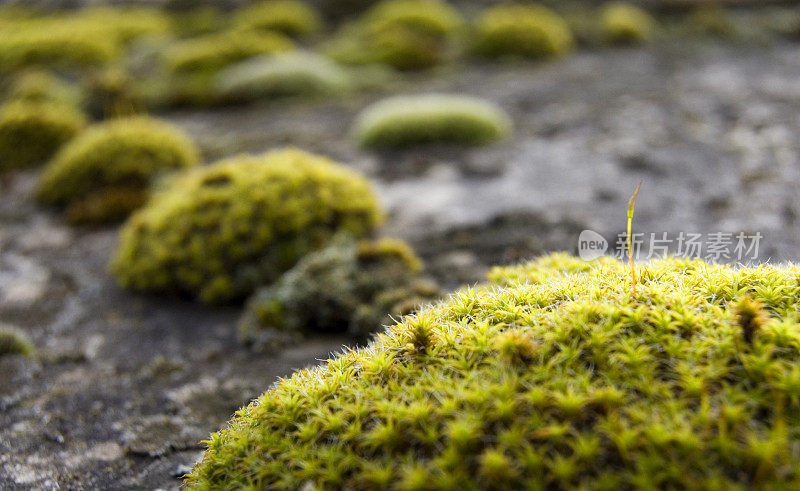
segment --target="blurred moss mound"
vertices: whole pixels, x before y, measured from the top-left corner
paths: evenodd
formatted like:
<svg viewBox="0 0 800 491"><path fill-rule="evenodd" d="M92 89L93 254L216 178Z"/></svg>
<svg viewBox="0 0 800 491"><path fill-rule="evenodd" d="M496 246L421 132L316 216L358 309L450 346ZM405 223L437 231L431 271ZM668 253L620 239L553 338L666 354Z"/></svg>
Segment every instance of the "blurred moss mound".
<svg viewBox="0 0 800 491"><path fill-rule="evenodd" d="M0 357L11 355L16 355L29 356L33 355L35 348L25 333L16 328L0 323Z"/></svg>
<svg viewBox="0 0 800 491"><path fill-rule="evenodd" d="M293 38L302 38L319 32L324 26L321 16L317 11L305 2L297 0L268 0L248 5L236 12L233 22L235 27L240 29L273 32L277 32Z"/></svg>
<svg viewBox="0 0 800 491"><path fill-rule="evenodd" d="M146 35L165 34L169 29L169 20L165 13L155 9L111 7L94 7L73 12L42 16L26 16L0 18L0 73L7 72L26 66L42 66L64 70L83 70L88 67L105 65L119 58L124 45L137 38Z"/></svg>
<svg viewBox="0 0 800 491"><path fill-rule="evenodd" d="M144 117L133 117L114 120L91 127L79 135L59 151L45 169L41 177L37 192L37 199L43 203L65 208L67 220L77 223L103 223L121 220L144 202L150 185L157 177L167 172L195 165L199 160L197 147L181 130L165 122Z"/></svg>
<svg viewBox="0 0 800 491"><path fill-rule="evenodd" d="M468 96L436 94L413 96L394 96L378 102L364 109L356 121L353 132L355 138L363 147L397 149L427 143L445 143L469 146L476 145L483 145L505 138L510 132L511 126L510 119L500 108L486 101Z"/></svg>
<svg viewBox="0 0 800 491"><path fill-rule="evenodd" d="M513 55L534 58L548 58L566 54L573 48L574 40L571 31L563 18L549 8L536 4L505 4L488 8L477 19L475 29L474 51L485 56L494 57Z"/></svg>
<svg viewBox="0 0 800 491"><path fill-rule="evenodd" d="M23 100L13 101L0 107L0 171L29 167L44 163L57 152L60 147L76 135L87 123L85 116L78 110L62 104L47 102L31 102Z"/></svg>
<svg viewBox="0 0 800 491"><path fill-rule="evenodd" d="M308 255L272 285L256 292L250 300L239 326L240 340L258 350L267 351L278 348L285 340L309 333L347 333L353 336L363 338L377 331L396 317L409 314L415 309L438 298L439 292L435 284L421 278L422 262L408 245L402 241L387 239L357 241L348 236L339 236L325 249Z"/></svg>
<svg viewBox="0 0 800 491"><path fill-rule="evenodd" d="M367 234L380 223L382 213L368 181L360 175L326 158L294 149L284 149L257 156L241 155L179 175L152 197L148 204L129 219L121 231L120 243L111 267L122 286L136 290L186 296L210 303L220 303L241 299L260 286L270 284L308 253L323 247L338 232L348 232L357 238Z"/></svg>
<svg viewBox="0 0 800 491"><path fill-rule="evenodd" d="M167 49L164 56L167 66L172 73L215 72L231 64L256 55L287 51L293 48L293 44L291 40L281 34L270 32L232 30L198 37L179 42Z"/></svg>
<svg viewBox="0 0 800 491"><path fill-rule="evenodd" d="M209 437L206 454L185 481L190 488L206 488L433 489L795 489L800 483L800 328L798 324L800 271L796 266L735 269L696 261L666 259L639 265L637 295L632 298L629 266L607 258L590 263L556 254L519 267L494 269L490 285L458 292L448 300L392 326L363 349L346 352L320 366L299 371L238 412L226 429Z"/></svg>
<svg viewBox="0 0 800 491"><path fill-rule="evenodd" d="M463 25L463 20L457 10L441 0L386 0L371 8L355 22L344 26L339 33L326 47L327 53L339 62L352 64L383 63L401 70L413 70L431 67L443 61L453 54L455 37Z"/></svg>
<svg viewBox="0 0 800 491"><path fill-rule="evenodd" d="M335 95L347 91L353 84L350 73L328 58L309 53L297 51L283 54L259 57L236 64L221 72L217 78L218 91L228 100L249 100L287 96L312 96Z"/></svg>
<svg viewBox="0 0 800 491"><path fill-rule="evenodd" d="M77 108L81 106L82 97L78 88L66 82L49 71L40 69L30 69L19 72L14 78L7 92L7 100L12 101L18 101L30 103L48 103L70 108Z"/></svg>
<svg viewBox="0 0 800 491"><path fill-rule="evenodd" d="M600 29L603 40L608 43L622 45L643 43L649 41L655 36L657 25L655 19L647 12L631 4L623 2L612 2L602 7L600 14Z"/></svg>

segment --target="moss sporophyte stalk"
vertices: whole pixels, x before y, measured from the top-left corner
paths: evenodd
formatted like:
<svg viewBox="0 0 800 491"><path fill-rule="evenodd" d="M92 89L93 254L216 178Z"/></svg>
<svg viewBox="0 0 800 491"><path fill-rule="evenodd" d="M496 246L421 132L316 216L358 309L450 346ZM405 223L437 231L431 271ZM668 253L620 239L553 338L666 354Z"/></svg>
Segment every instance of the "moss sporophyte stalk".
<svg viewBox="0 0 800 491"><path fill-rule="evenodd" d="M793 489L800 486L800 316L800 268L794 265L738 268L670 257L637 265L638 291L631 296L628 264L607 257L588 262L557 253L520 266L492 269L489 284L464 289L383 331L365 348L346 351L315 368L304 369L280 381L254 403L240 409L227 427L209 438L205 455L185 481L190 488L204 489L226 487L342 489L521 489L529 486L538 489Z"/></svg>

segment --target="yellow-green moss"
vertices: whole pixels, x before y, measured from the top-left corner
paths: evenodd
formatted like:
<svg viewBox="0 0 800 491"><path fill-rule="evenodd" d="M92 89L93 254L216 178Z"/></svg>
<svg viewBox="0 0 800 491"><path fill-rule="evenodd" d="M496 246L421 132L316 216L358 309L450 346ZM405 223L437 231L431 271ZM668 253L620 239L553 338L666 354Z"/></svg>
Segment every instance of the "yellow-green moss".
<svg viewBox="0 0 800 491"><path fill-rule="evenodd" d="M438 0L387 0L368 10L357 22L344 26L326 48L329 55L343 63L361 64L368 63L383 63L402 70L413 70L431 67L445 60L453 50L453 38L463 22L457 11L445 3Z"/></svg>
<svg viewBox="0 0 800 491"><path fill-rule="evenodd" d="M23 332L16 328L8 326L4 324L0 324L0 357L8 355L16 355L31 356L34 352L34 346Z"/></svg>
<svg viewBox="0 0 800 491"><path fill-rule="evenodd" d="M486 101L468 96L433 94L414 96L396 96L378 102L362 111L355 124L353 132L355 138L363 147L390 148L399 148L427 143L447 143L463 145L484 145L506 137L510 133L511 123L507 115L498 107Z"/></svg>
<svg viewBox="0 0 800 491"><path fill-rule="evenodd" d="M284 149L257 156L241 155L186 173L172 180L166 188L154 195L145 207L131 217L122 230L119 247L112 263L112 269L121 285L132 289L193 297L209 303L219 303L242 298L259 286L270 284L306 254L324 246L337 231L348 232L357 237L365 235L377 225L381 218L380 208L367 180L358 174L325 158L294 149Z"/></svg>
<svg viewBox="0 0 800 491"><path fill-rule="evenodd" d="M600 15L600 29L604 40L611 44L634 44L647 42L654 37L656 29L656 22L650 14L634 5L623 2L614 2L603 6Z"/></svg>
<svg viewBox="0 0 800 491"><path fill-rule="evenodd" d="M351 237L339 236L325 249L307 255L273 284L257 291L248 302L246 310L239 324L239 336L243 342L261 351L271 351L281 347L282 343L307 333L332 332L347 333L356 338L362 338L376 332L395 318L408 314L420 306L438 299L439 291L435 284L420 277L422 262L408 245L401 241L389 239L355 241Z"/></svg>
<svg viewBox="0 0 800 491"><path fill-rule="evenodd" d="M737 34L737 26L735 21L727 9L721 5L716 3L706 5L702 5L694 9L687 18L686 22L689 29L693 32L700 34L709 35L722 38L730 38Z"/></svg>
<svg viewBox="0 0 800 491"><path fill-rule="evenodd" d="M96 125L86 130L59 151L43 172L37 191L37 198L40 202L66 208L68 219L77 222L103 222L119 220L143 203L150 183L163 173L195 165L199 160L197 147L181 130L165 122L143 117L134 117L114 120Z"/></svg>
<svg viewBox="0 0 800 491"><path fill-rule="evenodd" d="M400 26L440 37L445 37L452 34L463 25L463 19L457 10L444 1L438 0L384 0L368 10L365 14L363 20L370 25L372 29L377 30L393 29Z"/></svg>
<svg viewBox="0 0 800 491"><path fill-rule="evenodd" d="M507 4L490 7L476 20L474 46L475 51L483 55L495 57L513 55L536 58L545 58L562 55L571 50L574 44L572 33L563 18L549 8L536 4Z"/></svg>
<svg viewBox="0 0 800 491"><path fill-rule="evenodd" d="M293 48L293 44L290 39L278 33L250 31L227 31L182 41L168 48L164 56L168 69L174 73L201 72L215 72L228 65L256 55L283 52Z"/></svg>
<svg viewBox="0 0 800 491"><path fill-rule="evenodd" d="M21 71L14 79L8 91L7 98L11 101L19 101L31 103L49 103L77 109L81 102L81 96L77 88L64 81L49 71L37 69Z"/></svg>
<svg viewBox="0 0 800 491"><path fill-rule="evenodd" d="M222 71L217 78L217 86L220 93L231 99L240 100L247 100L285 96L308 96L337 94L347 90L353 83L349 73L330 59L309 53L299 52L291 52L283 54L259 57L241 62Z"/></svg>
<svg viewBox="0 0 800 491"><path fill-rule="evenodd" d="M34 166L45 162L66 142L79 132L86 124L86 117L78 111L60 104L16 101L0 107L0 171Z"/></svg>
<svg viewBox="0 0 800 491"><path fill-rule="evenodd" d="M138 92L138 89L133 78L123 67L111 67L92 74L86 79L86 89L87 93L85 107L87 112L96 119L105 119L115 117L129 116L144 112L145 108L145 103Z"/></svg>
<svg viewBox="0 0 800 491"><path fill-rule="evenodd" d="M557 254L524 266L493 270L493 285L463 290L447 300L386 330L367 348L346 352L318 367L299 371L280 382L255 402L240 410L225 429L209 437L206 454L185 481L189 488L440 489L796 489L800 484L800 267L767 266L737 269L695 261L668 259L638 265L637 297L631 297L629 266L607 258L589 264ZM756 302L757 316L764 319L748 343L739 312L745 296Z"/></svg>
<svg viewBox="0 0 800 491"><path fill-rule="evenodd" d="M240 29L249 29L271 32L278 32L293 38L300 38L316 33L322 29L323 23L321 16L316 10L301 0L268 0L249 5L239 10L234 16L234 26Z"/></svg>

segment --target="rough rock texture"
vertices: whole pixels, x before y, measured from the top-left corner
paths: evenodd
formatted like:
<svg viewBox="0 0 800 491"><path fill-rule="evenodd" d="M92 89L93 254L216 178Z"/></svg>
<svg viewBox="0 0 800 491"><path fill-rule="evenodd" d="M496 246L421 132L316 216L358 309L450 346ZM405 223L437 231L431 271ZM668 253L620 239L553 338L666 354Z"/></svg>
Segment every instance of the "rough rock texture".
<svg viewBox="0 0 800 491"><path fill-rule="evenodd" d="M579 232L586 227L607 235L624 230L626 200L639 180L646 181L637 201L635 227L638 231L761 231L760 259L798 260L800 199L797 193L800 120L800 53L795 45L764 47L679 46L585 52L548 64L483 64L413 76L399 91L461 91L492 100L511 113L516 129L513 139L494 147L470 151L436 147L395 153L362 152L346 137L357 111L385 94L356 96L328 103L287 101L256 107L167 114L202 144L210 159L242 151L260 151L289 143L352 163L377 181L380 195L392 212L387 226L393 236L410 240L429 265L429 271L450 287L482 279L487 264L516 262L547 250L575 250ZM341 338L318 338L269 358L251 354L237 346L235 323L241 309L212 309L133 295L116 288L104 269L115 240L115 230L69 229L53 215L35 208L30 201L36 171L25 171L0 181L0 320L23 328L37 347L39 359L4 358L0 365L0 489L75 488L175 488L201 451L196 439L220 428L236 409L265 390L278 377L317 360L347 341Z"/></svg>

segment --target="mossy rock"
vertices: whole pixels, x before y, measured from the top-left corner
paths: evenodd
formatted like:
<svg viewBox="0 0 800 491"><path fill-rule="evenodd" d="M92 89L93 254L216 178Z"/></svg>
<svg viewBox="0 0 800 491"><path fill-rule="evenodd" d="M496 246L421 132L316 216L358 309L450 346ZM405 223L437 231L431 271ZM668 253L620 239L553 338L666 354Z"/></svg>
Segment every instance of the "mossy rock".
<svg viewBox="0 0 800 491"><path fill-rule="evenodd" d="M439 293L436 285L421 278L422 262L407 244L399 240L385 239L356 241L347 236L339 236L325 249L308 255L272 285L256 292L251 298L239 325L239 336L244 343L263 351L275 350L283 341L311 333L345 333L360 339L376 332L395 318L408 314L420 306L438 299Z"/></svg>
<svg viewBox="0 0 800 491"><path fill-rule="evenodd" d="M36 197L42 203L65 208L67 218L73 223L103 223L119 221L144 202L149 185L160 175L197 164L199 160L198 149L191 139L179 129L168 123L145 117L120 118L92 126L71 141L59 151L45 169L40 179Z"/></svg>
<svg viewBox="0 0 800 491"><path fill-rule="evenodd" d="M280 380L255 402L238 411L226 428L210 437L205 455L185 480L189 488L384 489L796 489L800 484L800 267L768 265L739 269L693 260L665 259L637 265L637 295L632 296L629 266L608 258L589 263L557 254L517 267L495 269L490 275L495 284L461 291L447 300L384 331L366 348L344 353L322 365Z"/></svg>
<svg viewBox="0 0 800 491"><path fill-rule="evenodd" d="M340 94L352 86L353 82L348 72L342 67L328 58L309 53L299 52L292 52L283 54L263 56L241 62L222 71L217 78L218 92L228 99L249 100L287 96L314 96Z"/></svg>
<svg viewBox="0 0 800 491"><path fill-rule="evenodd" d="M654 18L647 12L631 4L623 2L612 2L602 7L600 14L600 29L603 40L608 43L619 45L644 43L649 41L655 36L657 24Z"/></svg>
<svg viewBox="0 0 800 491"><path fill-rule="evenodd" d="M16 101L0 107L0 171L36 166L45 162L55 154L59 148L82 130L87 123L85 116L79 111L59 104Z"/></svg>
<svg viewBox="0 0 800 491"><path fill-rule="evenodd" d="M549 8L536 4L506 4L487 8L476 21L475 30L474 50L483 56L496 57L512 55L533 58L547 58L564 55L574 47L574 40L569 26L561 16Z"/></svg>
<svg viewBox="0 0 800 491"><path fill-rule="evenodd" d="M508 116L498 107L486 101L468 96L435 94L411 96L395 96L378 102L362 111L355 124L353 134L361 146L368 147L394 149L429 143L444 143L469 146L476 145L484 145L502 139L510 133L511 124Z"/></svg>
<svg viewBox="0 0 800 491"><path fill-rule="evenodd" d="M0 323L0 357L11 355L15 355L30 356L34 353L35 349L27 335L20 330L16 328Z"/></svg>
<svg viewBox="0 0 800 491"><path fill-rule="evenodd" d="M244 155L228 159L178 176L151 198L147 205L130 218L121 231L120 243L111 267L121 285L134 290L156 292L195 298L208 303L221 303L241 299L260 286L270 284L308 253L321 248L338 232L348 232L358 238L367 234L380 222L382 214L369 182L362 176L326 158L294 149L284 149L257 156Z"/></svg>
<svg viewBox="0 0 800 491"><path fill-rule="evenodd" d="M171 26L171 30L173 34L180 38L189 38L216 33L223 30L228 24L228 16L215 6L207 5L205 6L194 6L188 9L178 10L170 12Z"/></svg>
<svg viewBox="0 0 800 491"><path fill-rule="evenodd" d="M233 30L203 36L178 42L166 50L164 57L168 70L174 74L183 74L195 72L214 73L229 65L257 55L278 53L291 50L294 46L293 41L280 33Z"/></svg>
<svg viewBox="0 0 800 491"><path fill-rule="evenodd" d="M277 32L293 38L302 38L319 32L324 25L321 15L313 8L305 2L297 0L268 0L248 5L236 12L233 21L234 26L240 29Z"/></svg>

